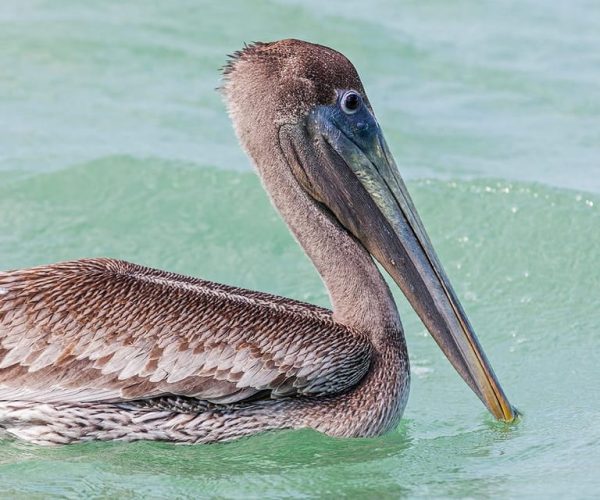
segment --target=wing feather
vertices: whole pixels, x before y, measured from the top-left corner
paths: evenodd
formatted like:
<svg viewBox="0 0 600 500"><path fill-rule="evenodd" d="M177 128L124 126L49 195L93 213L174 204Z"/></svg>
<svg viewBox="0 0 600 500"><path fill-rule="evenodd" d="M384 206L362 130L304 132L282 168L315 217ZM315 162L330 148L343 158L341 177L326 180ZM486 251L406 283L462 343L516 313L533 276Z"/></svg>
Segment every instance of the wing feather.
<svg viewBox="0 0 600 500"><path fill-rule="evenodd" d="M335 323L327 310L287 299L160 271L113 259L87 259L0 274L0 400L29 399L43 401L119 401L177 395L226 404L265 394L269 397L336 393L355 385L367 371L371 356L371 345L365 335Z"/></svg>

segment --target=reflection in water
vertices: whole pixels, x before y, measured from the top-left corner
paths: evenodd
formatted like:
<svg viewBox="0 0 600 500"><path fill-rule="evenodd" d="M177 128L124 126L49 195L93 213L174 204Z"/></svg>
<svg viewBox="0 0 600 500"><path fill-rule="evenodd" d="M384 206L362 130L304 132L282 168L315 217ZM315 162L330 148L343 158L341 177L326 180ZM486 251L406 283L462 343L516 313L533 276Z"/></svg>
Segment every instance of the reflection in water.
<svg viewBox="0 0 600 500"><path fill-rule="evenodd" d="M342 482L347 494L356 494L400 492L421 495L493 496L503 494L503 476L479 477L472 465L498 454L504 440L510 437L511 432L486 426L476 430L455 435L420 439L411 438L411 429L416 423L404 421L397 431L381 438L348 440L330 438L311 431L273 432L227 444L192 446L140 442L134 443L93 443L54 448L41 448L14 441L3 443L4 463L18 462L29 467L39 463L50 463L74 476L65 484L63 493L69 494L69 489L84 482L89 493L104 494L130 491L150 491L159 483L163 489L166 483L177 490L176 485L197 488L198 492L222 491L246 485L259 486L266 495L280 487L299 492L308 483L314 495L333 493L330 485ZM31 485L48 481L48 472L39 471L43 474L32 479ZM424 482L424 474L436 475Z"/></svg>

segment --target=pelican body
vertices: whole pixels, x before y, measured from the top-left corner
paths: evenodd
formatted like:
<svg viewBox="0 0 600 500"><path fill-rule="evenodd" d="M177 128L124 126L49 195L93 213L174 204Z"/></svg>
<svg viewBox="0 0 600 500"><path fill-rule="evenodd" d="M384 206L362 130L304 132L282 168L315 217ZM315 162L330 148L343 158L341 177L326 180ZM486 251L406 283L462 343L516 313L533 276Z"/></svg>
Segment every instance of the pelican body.
<svg viewBox="0 0 600 500"><path fill-rule="evenodd" d="M203 443L229 440L273 429L311 428L332 436L363 437L380 435L396 426L406 406L411 375L404 335L395 301L375 261L394 279L456 370L497 419L512 421L516 415L500 386L428 238L388 148L356 70L347 58L330 48L296 40L252 44L232 56L224 71L222 89L238 138L252 160L273 203L321 275L331 299L332 311L285 298L151 269L114 259L89 259L0 273L0 431L37 444L56 444L95 440L158 440L182 443Z"/></svg>

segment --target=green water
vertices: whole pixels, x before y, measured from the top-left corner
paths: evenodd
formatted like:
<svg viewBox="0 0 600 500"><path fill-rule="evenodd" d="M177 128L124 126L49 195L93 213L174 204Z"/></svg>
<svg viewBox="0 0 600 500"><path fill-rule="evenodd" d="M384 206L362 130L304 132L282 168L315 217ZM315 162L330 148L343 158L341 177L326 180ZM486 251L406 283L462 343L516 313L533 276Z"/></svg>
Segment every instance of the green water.
<svg viewBox="0 0 600 500"><path fill-rule="evenodd" d="M498 1L326 2L158 2L3 0L0 4L0 269L8 269L88 256L108 256L327 305L327 295L316 274L270 206L236 141L217 92L219 65L245 41L298 37L332 46L346 53L357 65L388 140L438 252L511 400L525 415L517 425L496 424L450 366L398 292L411 357L414 381L405 417L396 432L373 440L335 440L310 431L271 433L228 444L186 447L152 443L78 445L60 448L41 448L14 441L0 442L0 497L283 497L539 497L592 498L600 494L600 258L600 5L596 2Z"/></svg>

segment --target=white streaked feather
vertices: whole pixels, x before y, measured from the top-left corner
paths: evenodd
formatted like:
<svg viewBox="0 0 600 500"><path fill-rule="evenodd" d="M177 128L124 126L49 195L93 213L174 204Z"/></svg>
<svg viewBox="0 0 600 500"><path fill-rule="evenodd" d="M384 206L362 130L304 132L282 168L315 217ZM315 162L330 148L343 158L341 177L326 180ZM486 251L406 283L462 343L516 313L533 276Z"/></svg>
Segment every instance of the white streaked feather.
<svg viewBox="0 0 600 500"><path fill-rule="evenodd" d="M37 359L33 361L29 367L29 372L34 372L46 367L54 363L60 356L64 351L64 346L57 344L49 344L43 352L41 352Z"/></svg>
<svg viewBox="0 0 600 500"><path fill-rule="evenodd" d="M45 403L47 402L74 403L93 402L99 400L119 399L120 395L119 390L103 389L96 388L88 389L75 388L73 389L68 389L57 387L50 389L44 387L40 388L10 387L6 387L0 384L0 400L5 401L32 401Z"/></svg>
<svg viewBox="0 0 600 500"><path fill-rule="evenodd" d="M149 352L141 351L130 359L127 364L122 370L119 374L118 380L124 380L139 374L147 363L149 358Z"/></svg>
<svg viewBox="0 0 600 500"><path fill-rule="evenodd" d="M184 379L198 371L202 367L195 362L195 356L191 350L180 354L166 381L169 383L175 383Z"/></svg>
<svg viewBox="0 0 600 500"><path fill-rule="evenodd" d="M333 327L319 315L294 303L276 310L283 323L270 332L267 320L273 312L268 297L255 297L258 293L198 284L188 286L175 276L165 283L160 272L121 262L100 259L74 262L15 272L15 277L0 276L0 285L10 293L0 298L0 399L20 399L21 387L27 387L36 400L64 401L70 397L79 402L105 400L115 401L156 396L165 391L226 404L244 399L264 390L274 390L278 396L303 392L307 386L320 393L326 385L333 392L345 388L344 380L335 380L335 372L347 364L353 369L360 368L361 354L370 349L366 339L334 327L330 344L322 341L319 328ZM249 303L266 311L262 316L246 317L242 307ZM330 349L342 354L333 359L325 356L320 363L317 353ZM315 387L311 379L319 375L323 387ZM308 323L294 334L298 319ZM334 378L327 385L323 374ZM354 341L359 343L358 349L351 350ZM15 396L6 393L11 385ZM275 383L283 374L287 379ZM248 292L243 301L237 299ZM342 356L345 347L349 356Z"/></svg>

